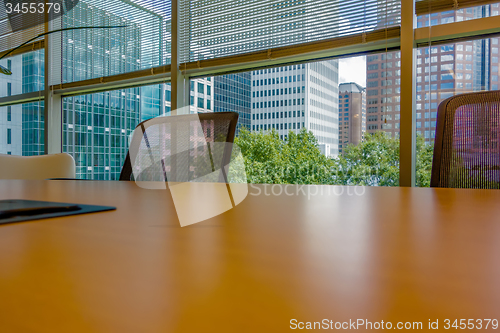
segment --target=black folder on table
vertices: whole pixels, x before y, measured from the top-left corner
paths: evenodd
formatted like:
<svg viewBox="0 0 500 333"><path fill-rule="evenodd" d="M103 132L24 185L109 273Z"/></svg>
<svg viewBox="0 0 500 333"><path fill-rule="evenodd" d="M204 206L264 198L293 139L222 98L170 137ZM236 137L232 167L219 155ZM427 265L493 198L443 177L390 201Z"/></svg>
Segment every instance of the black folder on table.
<svg viewBox="0 0 500 333"><path fill-rule="evenodd" d="M0 200L0 224L19 222L33 220L89 213L113 210L117 207L66 203L41 201L25 200L11 199L13 200Z"/></svg>

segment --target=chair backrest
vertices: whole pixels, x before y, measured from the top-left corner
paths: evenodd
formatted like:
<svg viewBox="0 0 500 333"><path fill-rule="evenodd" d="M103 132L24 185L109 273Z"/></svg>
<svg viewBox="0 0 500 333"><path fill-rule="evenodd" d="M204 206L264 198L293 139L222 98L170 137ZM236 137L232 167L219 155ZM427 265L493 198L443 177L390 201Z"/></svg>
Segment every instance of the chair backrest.
<svg viewBox="0 0 500 333"><path fill-rule="evenodd" d="M0 179L15 179L38 180L53 178L75 178L75 161L71 155L64 153L55 154L32 156L21 156L0 154Z"/></svg>
<svg viewBox="0 0 500 333"><path fill-rule="evenodd" d="M181 182L189 181L212 170L216 170L228 164L231 156L231 149L235 134L238 117L238 113L232 112L216 112L173 116L157 117L140 123L134 132L122 171L119 180L131 180L134 175L136 180L155 181L162 179ZM208 165L210 170L206 171Z"/></svg>
<svg viewBox="0 0 500 333"><path fill-rule="evenodd" d="M431 187L468 188L500 188L500 91L492 91L463 94L451 97L445 100L439 105L437 119L434 152L431 179Z"/></svg>

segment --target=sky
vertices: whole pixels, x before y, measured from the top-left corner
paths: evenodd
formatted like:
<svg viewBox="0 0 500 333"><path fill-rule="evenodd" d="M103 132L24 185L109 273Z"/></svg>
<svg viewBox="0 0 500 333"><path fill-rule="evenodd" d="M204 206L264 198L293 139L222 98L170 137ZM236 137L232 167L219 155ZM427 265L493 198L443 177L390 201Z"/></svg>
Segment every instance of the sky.
<svg viewBox="0 0 500 333"><path fill-rule="evenodd" d="M350 82L354 82L362 86L362 87L366 87L366 56L360 56L356 57L345 58L339 59L339 83Z"/></svg>

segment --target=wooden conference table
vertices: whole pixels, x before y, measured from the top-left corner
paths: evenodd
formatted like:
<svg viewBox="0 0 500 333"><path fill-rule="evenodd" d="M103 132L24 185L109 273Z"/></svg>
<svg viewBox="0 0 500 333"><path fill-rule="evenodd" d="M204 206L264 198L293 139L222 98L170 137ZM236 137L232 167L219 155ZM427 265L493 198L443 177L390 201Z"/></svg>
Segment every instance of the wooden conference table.
<svg viewBox="0 0 500 333"><path fill-rule="evenodd" d="M331 321L332 325L361 319L366 321L390 323L422 322L426 332L429 322L438 320L440 331L444 331L444 319L500 319L500 191L402 188L371 188L352 190L329 187L287 187L287 194L272 195L280 192L277 187L252 186L246 199L232 210L204 222L180 228L169 191L142 190L132 182L67 181L0 181L0 199L19 198L118 206L116 211L34 221L0 226L0 332L274 332L289 331L299 323Z"/></svg>

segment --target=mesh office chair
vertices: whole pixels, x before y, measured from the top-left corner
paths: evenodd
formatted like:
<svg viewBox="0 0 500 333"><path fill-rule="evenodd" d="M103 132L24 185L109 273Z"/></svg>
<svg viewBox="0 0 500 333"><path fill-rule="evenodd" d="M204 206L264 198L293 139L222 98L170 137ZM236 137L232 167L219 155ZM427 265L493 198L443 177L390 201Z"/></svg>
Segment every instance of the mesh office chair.
<svg viewBox="0 0 500 333"><path fill-rule="evenodd" d="M161 181L184 182L193 180L210 174L218 170L222 171L215 181L227 182L227 171L223 167L228 165L231 158L231 152L238 118L238 114L234 112L216 112L174 116L158 117L140 123L134 132L122 171L120 176L120 180Z"/></svg>
<svg viewBox="0 0 500 333"><path fill-rule="evenodd" d="M451 97L439 104L431 179L431 187L466 188L500 188L500 91L493 91L464 94Z"/></svg>

